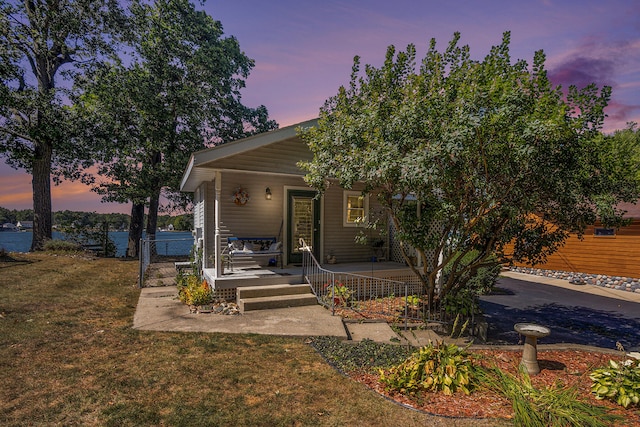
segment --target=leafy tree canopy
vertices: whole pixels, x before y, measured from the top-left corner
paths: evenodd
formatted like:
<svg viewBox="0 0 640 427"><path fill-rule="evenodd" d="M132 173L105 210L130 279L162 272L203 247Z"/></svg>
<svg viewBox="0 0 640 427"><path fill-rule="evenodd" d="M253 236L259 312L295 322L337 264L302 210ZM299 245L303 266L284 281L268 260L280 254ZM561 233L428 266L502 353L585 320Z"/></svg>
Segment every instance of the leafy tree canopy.
<svg viewBox="0 0 640 427"><path fill-rule="evenodd" d="M548 81L543 51L535 52L532 67L524 59L512 62L509 51L510 33L505 31L501 44L494 47L482 61L471 59L468 46L460 46L457 32L444 51L439 51L433 38L425 57L417 64L414 44L401 53L390 45L381 68L366 64L362 73L359 58L355 57L350 83L322 106L318 125L300 133L314 154L312 161L302 165L307 171L306 182L322 191L336 180L343 188L350 188L357 182L365 183L367 192L375 193L396 229L396 237L401 241L405 259L423 281L432 310L447 296L459 293L480 268L499 262L523 261L537 263L556 250L571 233L582 233L587 225L595 221L600 209L608 207L608 221L619 222L621 213L612 208L619 202L636 200L639 193L638 166L624 159L625 169L617 166L624 152L613 139L602 137L599 132L611 91L609 87L569 87L565 93ZM410 250L416 250L418 263L410 255Z"/></svg>
<svg viewBox="0 0 640 427"><path fill-rule="evenodd" d="M68 101L64 87L59 87L57 79L61 76L73 81L79 70L79 65L95 61L99 56L113 53L113 46L116 38L114 28L121 24L122 15L119 3L115 0L102 1L86 0L0 0L0 154L10 166L23 169L33 175L34 226L32 250L41 249L45 240L51 239L51 178L57 179L75 165L76 150L67 134L71 123L64 104Z"/></svg>
<svg viewBox="0 0 640 427"><path fill-rule="evenodd" d="M84 123L78 130L78 138L85 142L86 153L83 157L97 159L98 181L95 176L85 176L104 200L149 205L148 235L155 233L160 193L179 201L179 183L190 154L208 146L276 128L277 124L269 119L266 107L248 108L242 104L240 92L254 64L241 50L236 38L224 36L222 25L203 11L199 11L187 0L159 0L154 3L137 0L131 3L127 58L107 65L100 64L77 87L81 89L75 112L78 117L77 123Z"/></svg>

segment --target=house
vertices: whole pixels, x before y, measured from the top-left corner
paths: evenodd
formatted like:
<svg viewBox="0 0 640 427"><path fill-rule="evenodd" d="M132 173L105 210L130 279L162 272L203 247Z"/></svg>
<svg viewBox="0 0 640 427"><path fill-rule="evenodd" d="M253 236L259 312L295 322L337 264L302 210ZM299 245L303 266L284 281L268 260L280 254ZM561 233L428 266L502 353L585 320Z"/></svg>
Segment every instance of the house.
<svg viewBox="0 0 640 427"><path fill-rule="evenodd" d="M5 223L0 227L0 231L19 231L19 228L15 225L11 223Z"/></svg>
<svg viewBox="0 0 640 427"><path fill-rule="evenodd" d="M33 221L20 221L16 224L18 228L23 229L33 229Z"/></svg>
<svg viewBox="0 0 640 427"><path fill-rule="evenodd" d="M318 261L334 261L340 264L389 260L390 255L387 241L379 248L356 243L354 238L364 230L358 218L367 217L379 208L375 195L363 196L361 187L345 190L332 184L321 197L303 179L305 172L298 167L299 162L312 160L312 155L306 144L297 134L296 129L310 127L318 122L314 119L276 130L220 145L192 154L181 183L181 191L194 193L194 237L200 252L205 277L215 289L230 288L243 285L230 282L233 276L229 270L233 265L227 265L229 237L271 238L281 243L281 259L276 260L285 267L298 265L302 262L301 239L310 247ZM274 258L266 257L262 263L274 262ZM395 260L402 261L398 250Z"/></svg>
<svg viewBox="0 0 640 427"><path fill-rule="evenodd" d="M598 274L636 278L640 278L640 206L631 204L624 204L619 207L627 211L624 216L632 220L630 224L617 230L605 227L600 223L590 226L586 230L582 240L573 234L558 251L549 257L546 263L538 264L532 267L550 270Z"/></svg>

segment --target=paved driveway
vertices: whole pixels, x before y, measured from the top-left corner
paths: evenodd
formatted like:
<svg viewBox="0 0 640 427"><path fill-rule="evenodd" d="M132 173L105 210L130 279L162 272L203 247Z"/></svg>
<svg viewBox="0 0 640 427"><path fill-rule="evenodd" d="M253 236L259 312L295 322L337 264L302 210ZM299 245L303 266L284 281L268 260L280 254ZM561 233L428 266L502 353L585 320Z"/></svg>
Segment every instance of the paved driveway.
<svg viewBox="0 0 640 427"><path fill-rule="evenodd" d="M481 307L489 324L488 339L491 343L518 344L520 337L513 329L514 324L520 322L534 322L551 328L550 336L539 340L540 344L569 343L591 345L603 348L615 349L618 341L628 350L640 348L640 304L636 295L630 295L632 300L617 299L585 292L585 285L557 286L509 278L501 278L498 282L499 292L481 297Z"/></svg>

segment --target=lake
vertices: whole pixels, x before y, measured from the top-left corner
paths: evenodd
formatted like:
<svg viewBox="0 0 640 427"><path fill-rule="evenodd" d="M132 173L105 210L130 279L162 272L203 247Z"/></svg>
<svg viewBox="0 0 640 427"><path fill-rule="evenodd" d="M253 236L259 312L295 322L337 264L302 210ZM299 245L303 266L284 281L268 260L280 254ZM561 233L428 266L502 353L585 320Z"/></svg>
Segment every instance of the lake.
<svg viewBox="0 0 640 427"><path fill-rule="evenodd" d="M182 232L159 232L156 234L158 255L188 255L192 248L194 242L191 231L186 231ZM32 232L0 232L0 247L9 252L28 252L30 248L32 239ZM127 244L128 232L124 231L109 232L109 237L113 240L116 246L116 256L120 257L125 255ZM54 231L52 235L54 239L63 239L62 233Z"/></svg>

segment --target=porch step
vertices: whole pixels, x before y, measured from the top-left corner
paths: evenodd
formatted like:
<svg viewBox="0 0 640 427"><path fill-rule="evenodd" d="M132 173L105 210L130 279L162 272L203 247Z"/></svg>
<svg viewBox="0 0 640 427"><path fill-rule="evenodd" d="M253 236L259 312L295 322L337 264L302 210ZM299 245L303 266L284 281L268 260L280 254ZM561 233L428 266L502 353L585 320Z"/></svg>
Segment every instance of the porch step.
<svg viewBox="0 0 640 427"><path fill-rule="evenodd" d="M253 310L293 307L318 304L315 296L311 291L309 285L299 284L297 285L279 285L242 287L237 289L237 299L239 308L241 312Z"/></svg>

